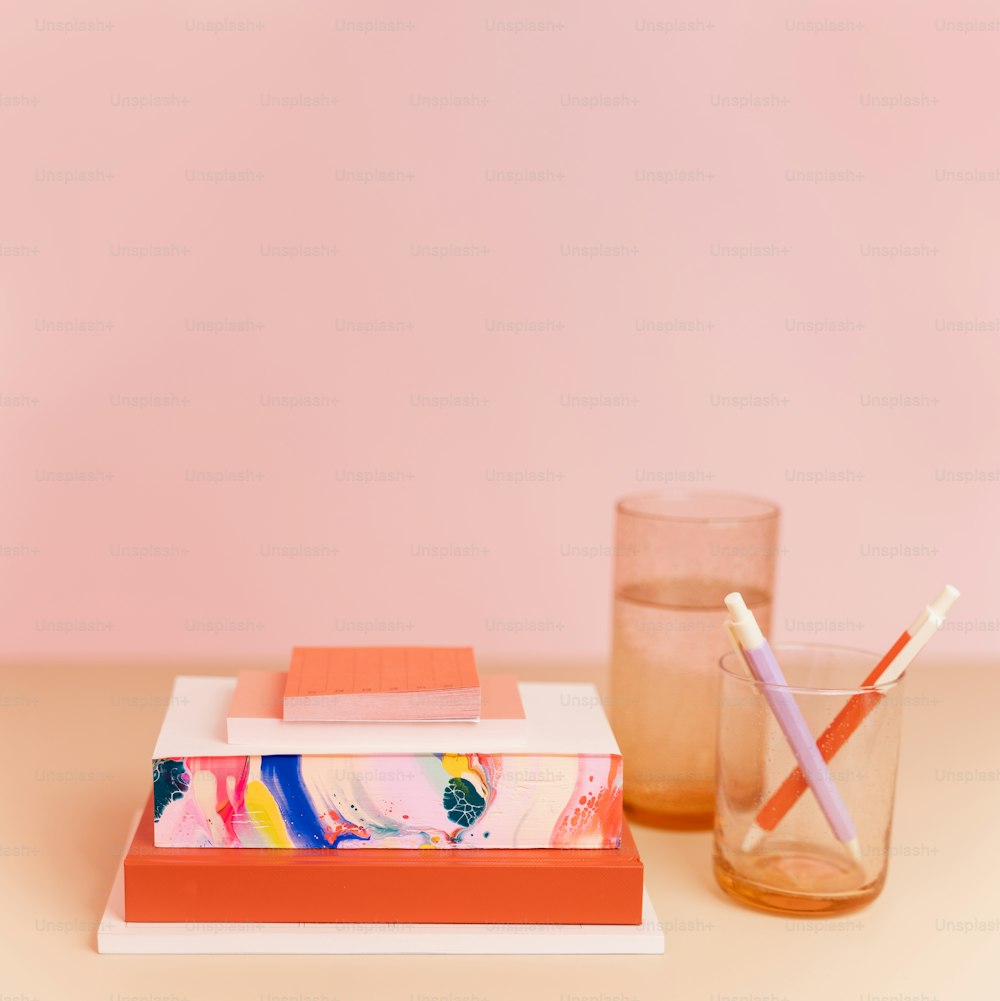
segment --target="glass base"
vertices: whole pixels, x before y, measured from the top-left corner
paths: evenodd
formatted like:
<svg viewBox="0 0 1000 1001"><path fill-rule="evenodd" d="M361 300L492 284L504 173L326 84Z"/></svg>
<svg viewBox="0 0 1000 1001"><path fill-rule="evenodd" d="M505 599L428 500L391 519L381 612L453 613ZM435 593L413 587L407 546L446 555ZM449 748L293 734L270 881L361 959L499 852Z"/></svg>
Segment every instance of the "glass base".
<svg viewBox="0 0 1000 1001"><path fill-rule="evenodd" d="M803 917L827 917L857 910L867 905L879 895L884 884L884 872L873 882L858 886L851 886L852 872L856 880L861 874L848 860L803 851L745 857L739 872L725 859L716 854L713 860L715 878L721 888L739 902L771 913Z"/></svg>
<svg viewBox="0 0 1000 1001"><path fill-rule="evenodd" d="M629 821L639 825L669 830L686 831L707 831L712 829L714 824L714 812L678 813L653 810L625 803L625 811Z"/></svg>

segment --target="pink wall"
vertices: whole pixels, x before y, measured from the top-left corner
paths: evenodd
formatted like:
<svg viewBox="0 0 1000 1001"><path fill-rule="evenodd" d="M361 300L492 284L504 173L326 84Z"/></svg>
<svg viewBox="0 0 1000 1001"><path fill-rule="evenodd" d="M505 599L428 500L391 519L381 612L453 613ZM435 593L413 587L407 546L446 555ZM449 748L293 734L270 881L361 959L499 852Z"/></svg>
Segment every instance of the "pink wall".
<svg viewBox="0 0 1000 1001"><path fill-rule="evenodd" d="M995 649L1000 467L998 436L1000 146L995 131L997 30L959 30L951 19L995 18L993 6L968 2L952 13L904 3L815 5L804 28L801 5L395 4L160 4L153 9L102 0L86 6L53 2L8 18L0 45L0 330L0 624L7 655L266 655L282 659L292 642L471 642L485 655L602 656L607 648L612 499L672 481L765 494L786 507L775 631L883 647L947 579L965 592L938 652L979 653Z"/></svg>

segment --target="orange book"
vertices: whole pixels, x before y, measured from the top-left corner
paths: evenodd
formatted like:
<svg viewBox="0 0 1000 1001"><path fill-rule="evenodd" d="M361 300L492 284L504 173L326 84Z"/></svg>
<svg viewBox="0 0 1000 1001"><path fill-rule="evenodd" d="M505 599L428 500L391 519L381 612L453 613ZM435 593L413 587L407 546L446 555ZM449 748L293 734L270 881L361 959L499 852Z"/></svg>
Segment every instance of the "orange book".
<svg viewBox="0 0 1000 1001"><path fill-rule="evenodd" d="M623 825L619 849L484 849L469 851L385 849L377 851L306 849L230 850L223 848L155 848L153 841L153 804L150 798L125 860L125 915L128 922L268 922L640 924L642 907L643 866L627 823Z"/></svg>

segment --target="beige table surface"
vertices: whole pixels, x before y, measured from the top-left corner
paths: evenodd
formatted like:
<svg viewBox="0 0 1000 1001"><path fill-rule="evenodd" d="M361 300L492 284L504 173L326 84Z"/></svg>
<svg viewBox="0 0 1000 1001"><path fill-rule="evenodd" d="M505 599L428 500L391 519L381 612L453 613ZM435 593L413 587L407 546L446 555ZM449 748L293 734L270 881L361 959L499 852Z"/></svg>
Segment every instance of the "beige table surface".
<svg viewBox="0 0 1000 1001"><path fill-rule="evenodd" d="M403 1001L626 1001L673 998L709 1001L999 1001L1000 984L1000 672L982 664L936 664L928 658L909 677L890 879L880 899L867 909L838 920L801 921L755 913L730 902L712 882L709 835L635 828L651 893L666 935L666 955L627 957L454 957L100 956L95 949L96 930L132 815L144 803L150 784L149 756L175 672L231 674L246 664L8 665L0 669L0 1001L225 1001L346 1001L388 998ZM592 680L604 687L601 665L531 668L507 664L484 664L485 669L516 669L525 680Z"/></svg>

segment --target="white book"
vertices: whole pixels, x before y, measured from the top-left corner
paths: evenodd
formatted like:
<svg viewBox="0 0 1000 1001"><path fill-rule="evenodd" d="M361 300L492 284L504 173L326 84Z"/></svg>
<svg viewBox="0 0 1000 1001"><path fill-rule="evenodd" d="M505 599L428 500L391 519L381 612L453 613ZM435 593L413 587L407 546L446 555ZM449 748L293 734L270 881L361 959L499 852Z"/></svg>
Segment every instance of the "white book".
<svg viewBox="0 0 1000 1001"><path fill-rule="evenodd" d="M227 716L236 688L236 677L178 676L154 751L153 758L283 754L336 755L469 753L484 754L621 755L602 706L601 698L593 684L522 682L518 686L526 718L517 725L507 725L508 721L428 723L284 723L246 736L246 743L230 744L227 732Z"/></svg>

